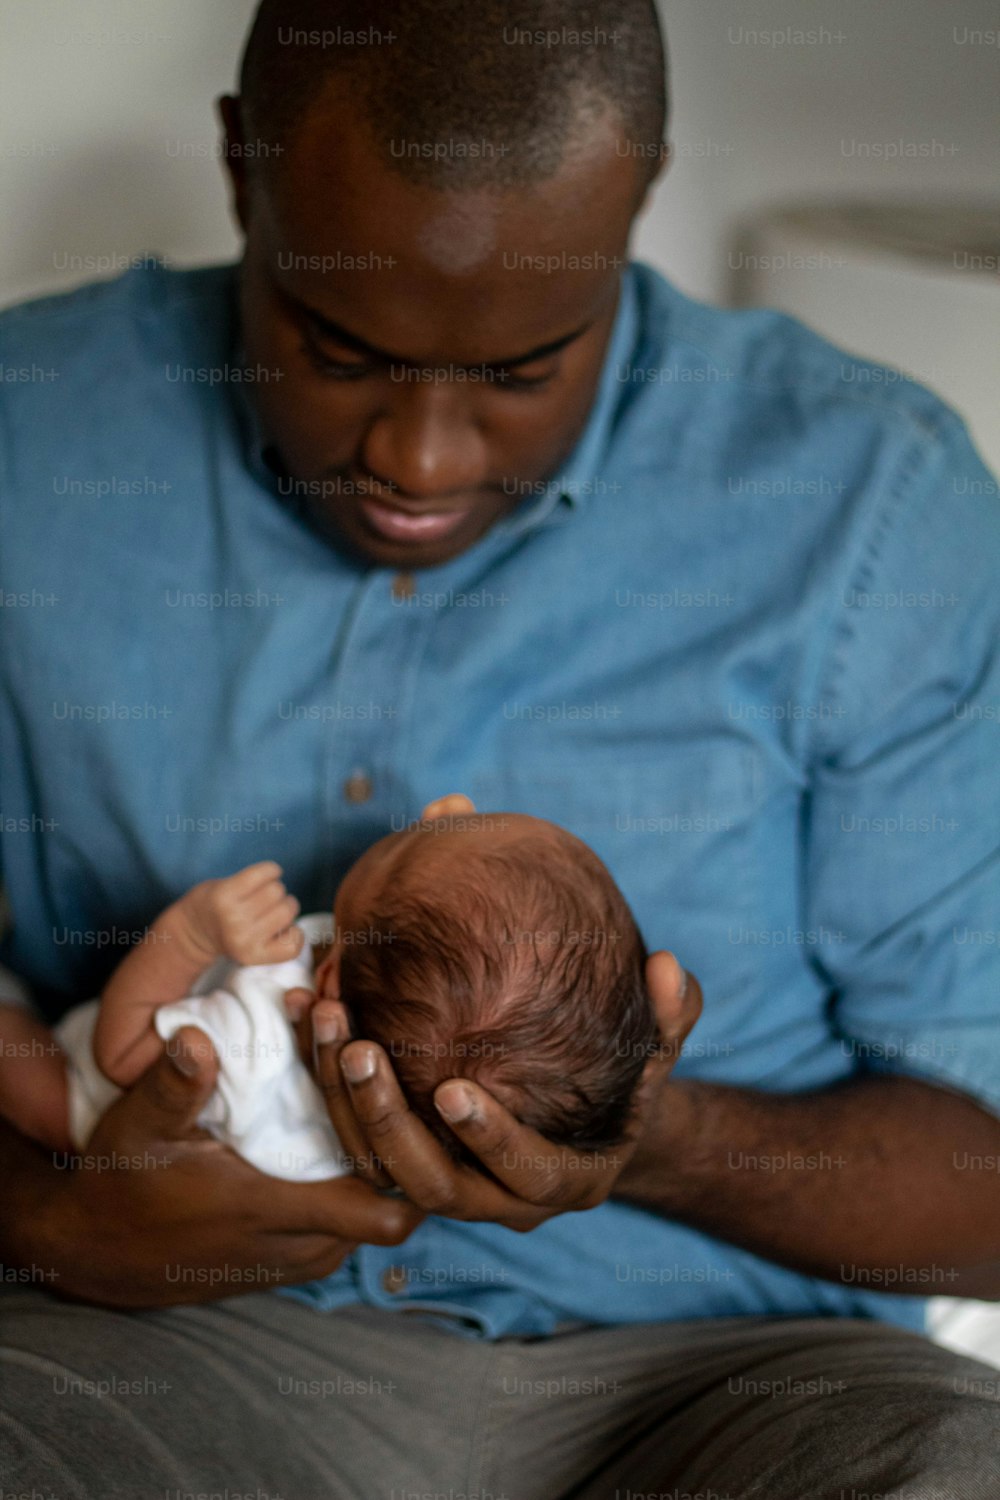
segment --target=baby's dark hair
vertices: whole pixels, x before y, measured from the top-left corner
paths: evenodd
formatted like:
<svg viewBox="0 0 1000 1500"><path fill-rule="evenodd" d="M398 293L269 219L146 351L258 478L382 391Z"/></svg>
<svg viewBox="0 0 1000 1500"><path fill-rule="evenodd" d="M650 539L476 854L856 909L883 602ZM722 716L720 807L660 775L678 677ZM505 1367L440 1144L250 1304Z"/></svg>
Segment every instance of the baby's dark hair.
<svg viewBox="0 0 1000 1500"><path fill-rule="evenodd" d="M644 1064L657 1046L658 1032L644 979L645 945L627 904L603 863L585 844L563 830L531 820L524 835L497 841L473 839L459 853L455 875L435 885L433 862L423 863L433 831L414 837L402 851L363 928L342 934L340 989L358 1034L378 1043L388 1052L410 1105L454 1158L480 1165L442 1121L433 1104L433 1089L447 1077L470 1077L489 1090L522 1121L553 1142L587 1152L615 1147L626 1137Z"/></svg>

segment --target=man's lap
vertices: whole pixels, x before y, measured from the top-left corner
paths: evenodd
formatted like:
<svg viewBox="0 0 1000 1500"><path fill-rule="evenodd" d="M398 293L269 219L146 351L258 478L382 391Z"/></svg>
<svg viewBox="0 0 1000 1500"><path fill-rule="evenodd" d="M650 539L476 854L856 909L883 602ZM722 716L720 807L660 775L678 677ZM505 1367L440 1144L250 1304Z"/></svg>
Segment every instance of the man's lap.
<svg viewBox="0 0 1000 1500"><path fill-rule="evenodd" d="M866 1494L891 1494L894 1500L995 1500L1000 1493L1000 1409L997 1372L893 1328L845 1320L731 1320L584 1329L541 1340L482 1341L465 1338L413 1316L355 1307L324 1315L270 1293L138 1314L62 1303L35 1288L7 1288L0 1301L0 1493L36 1492L46 1500L179 1499L198 1492L263 1500L406 1500L413 1494L517 1500L610 1500L616 1494L711 1500L859 1500Z"/></svg>

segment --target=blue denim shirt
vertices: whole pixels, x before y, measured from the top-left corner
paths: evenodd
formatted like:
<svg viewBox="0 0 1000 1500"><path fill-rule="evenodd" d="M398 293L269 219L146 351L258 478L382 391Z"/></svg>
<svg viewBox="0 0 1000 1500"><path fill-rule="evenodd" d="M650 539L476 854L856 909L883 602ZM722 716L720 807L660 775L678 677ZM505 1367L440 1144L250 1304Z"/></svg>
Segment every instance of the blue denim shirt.
<svg viewBox="0 0 1000 1500"><path fill-rule="evenodd" d="M460 789L484 807L553 818L592 844L616 876L651 947L668 946L701 978L707 1003L677 1075L774 1091L809 1091L872 1069L906 1073L968 1094L1000 1113L996 823L998 724L998 494L956 415L926 389L844 354L782 314L714 309L688 300L648 267L625 271L615 327L589 422L565 468L461 557L419 575L408 599L385 570L359 565L319 538L264 462L246 396L235 326L232 267L178 273L149 268L0 316L1 587L0 834L10 922L0 960L27 979L49 1018L96 990L133 936L189 884L273 856L306 910L329 909L339 878L369 842L416 816L429 798ZM919 1326L925 1295L951 1289L945 1266L911 1282L899 1266L837 1285L795 1273L667 1219L613 1201L520 1236L498 1226L428 1219L401 1248L363 1247L331 1278L285 1292L324 1309L359 1300L385 1307L435 1306L479 1336L545 1333L566 1319L614 1323L739 1315L871 1315ZM835 1143L814 1157L731 1155L728 1167L757 1177L843 1170Z"/></svg>

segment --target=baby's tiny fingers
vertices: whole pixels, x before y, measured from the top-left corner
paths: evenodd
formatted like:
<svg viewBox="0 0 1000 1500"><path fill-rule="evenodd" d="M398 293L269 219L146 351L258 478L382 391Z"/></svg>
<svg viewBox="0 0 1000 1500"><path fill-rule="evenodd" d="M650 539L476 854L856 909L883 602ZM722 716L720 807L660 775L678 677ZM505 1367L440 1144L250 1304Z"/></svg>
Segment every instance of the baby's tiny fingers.
<svg viewBox="0 0 1000 1500"><path fill-rule="evenodd" d="M275 918L277 930L282 931L293 923L301 911L301 904L295 896L286 895L279 900L274 909L268 911L268 919Z"/></svg>
<svg viewBox="0 0 1000 1500"><path fill-rule="evenodd" d="M283 901L294 900L288 893L288 887L280 880L268 880L262 885L258 885L240 898L240 905L246 914L255 918L264 915Z"/></svg>
<svg viewBox="0 0 1000 1500"><path fill-rule="evenodd" d="M282 868L276 861L268 860L249 865L228 878L228 883L242 895L246 895L262 884L278 879L282 874Z"/></svg>
<svg viewBox="0 0 1000 1500"><path fill-rule="evenodd" d="M277 898L266 902L254 901L253 905L244 908L239 918L248 928L261 937L269 938L276 934L283 932L294 923L301 910L300 904L295 897L282 893Z"/></svg>
<svg viewBox="0 0 1000 1500"><path fill-rule="evenodd" d="M297 925L291 925L286 928L274 934L266 946L279 958L287 958L296 956L301 950L305 941L305 935Z"/></svg>

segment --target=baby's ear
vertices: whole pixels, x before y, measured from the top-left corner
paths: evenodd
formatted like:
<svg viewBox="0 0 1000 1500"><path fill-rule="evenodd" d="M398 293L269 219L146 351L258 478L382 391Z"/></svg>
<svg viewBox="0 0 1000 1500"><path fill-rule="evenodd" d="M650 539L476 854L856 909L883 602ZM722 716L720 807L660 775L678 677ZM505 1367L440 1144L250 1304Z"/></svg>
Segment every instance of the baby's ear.
<svg viewBox="0 0 1000 1500"><path fill-rule="evenodd" d="M340 948L339 944L333 947L317 968L315 978L316 994L318 998L339 999L340 991L339 975L340 965Z"/></svg>

